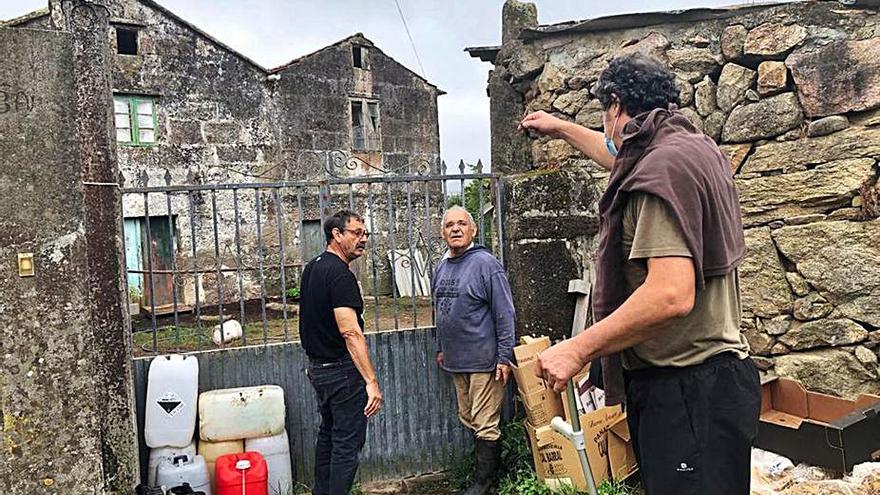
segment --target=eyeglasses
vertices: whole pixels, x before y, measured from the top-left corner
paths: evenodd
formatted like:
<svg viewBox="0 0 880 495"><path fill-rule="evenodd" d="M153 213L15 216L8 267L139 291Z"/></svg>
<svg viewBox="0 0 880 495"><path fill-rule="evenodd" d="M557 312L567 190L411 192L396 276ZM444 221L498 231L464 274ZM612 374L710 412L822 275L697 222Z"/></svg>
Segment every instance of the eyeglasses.
<svg viewBox="0 0 880 495"><path fill-rule="evenodd" d="M359 229L356 230L352 229L341 229L347 232L351 232L352 233L358 238L364 237L365 238L369 238L371 234L369 231L367 231Z"/></svg>

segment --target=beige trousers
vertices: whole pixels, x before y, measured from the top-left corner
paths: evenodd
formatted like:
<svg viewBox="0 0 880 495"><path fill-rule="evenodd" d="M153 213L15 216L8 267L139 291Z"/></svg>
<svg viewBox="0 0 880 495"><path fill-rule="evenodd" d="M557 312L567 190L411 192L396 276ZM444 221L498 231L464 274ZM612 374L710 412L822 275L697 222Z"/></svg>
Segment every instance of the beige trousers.
<svg viewBox="0 0 880 495"><path fill-rule="evenodd" d="M503 381L496 381L493 373L453 373L453 380L456 388L460 421L468 428L473 431L477 439L492 441L497 440L500 436L500 418L505 390Z"/></svg>

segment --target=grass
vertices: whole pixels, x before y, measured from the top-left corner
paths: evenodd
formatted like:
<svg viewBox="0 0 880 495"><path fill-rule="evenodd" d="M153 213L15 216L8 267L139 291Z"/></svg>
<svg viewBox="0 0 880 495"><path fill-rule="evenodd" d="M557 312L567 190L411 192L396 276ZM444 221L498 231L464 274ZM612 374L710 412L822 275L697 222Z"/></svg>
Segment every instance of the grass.
<svg viewBox="0 0 880 495"><path fill-rule="evenodd" d="M529 449L527 435L521 418L502 425L502 464L504 471L500 476L498 487L498 495L586 495L586 492L581 492L570 486L562 486L558 488L551 488L538 478L535 472L532 455ZM449 472L450 487L462 490L470 483L475 467L473 454L459 458ZM597 487L598 495L636 495L641 492L623 482L614 482L604 481Z"/></svg>
<svg viewBox="0 0 880 495"><path fill-rule="evenodd" d="M169 317L165 317L157 326L156 336L158 352L181 352L243 346L245 341L236 340L221 346L215 345L212 340L213 329L216 322L205 322L200 326L195 323L193 314L181 315L181 324L176 327L168 324ZM297 315L288 313L286 334L283 317L277 317L278 313L269 311L267 315L265 331L261 314L248 313L248 320L254 319L243 326L247 345L254 345L299 340L299 319ZM419 296L416 300L416 318L413 320L413 298L397 298L397 328L410 328L414 326L432 326L432 311L430 299ZM378 327L376 323L377 306L373 297L366 297L363 318L367 332L395 328L394 303L392 298L384 296L379 299L378 312ZM153 332L149 330L135 332L133 336L133 344L135 356L153 354ZM202 314L216 314L216 306L211 308L202 308ZM239 319L239 312L224 312L228 316Z"/></svg>

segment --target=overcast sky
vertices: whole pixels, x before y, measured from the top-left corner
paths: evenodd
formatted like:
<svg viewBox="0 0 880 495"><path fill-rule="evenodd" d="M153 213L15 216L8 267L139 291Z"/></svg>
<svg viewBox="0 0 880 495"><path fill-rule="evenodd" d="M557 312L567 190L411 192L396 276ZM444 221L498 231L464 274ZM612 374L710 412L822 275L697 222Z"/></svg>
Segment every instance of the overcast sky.
<svg viewBox="0 0 880 495"><path fill-rule="evenodd" d="M358 32L362 33L386 53L417 73L422 72L404 28L394 0L158 0L162 5L265 67L274 67ZM467 46L493 45L500 43L500 17L503 0L398 0L410 30L427 79L448 93L439 99L441 154L450 165L461 160L488 163L490 154L489 129L489 103L485 90L489 64L469 57L462 49ZM646 2L633 0L535 0L541 24L644 11ZM652 10L668 10L729 5L733 0L656 0L650 3ZM0 0L0 19L9 19L47 5L47 0Z"/></svg>

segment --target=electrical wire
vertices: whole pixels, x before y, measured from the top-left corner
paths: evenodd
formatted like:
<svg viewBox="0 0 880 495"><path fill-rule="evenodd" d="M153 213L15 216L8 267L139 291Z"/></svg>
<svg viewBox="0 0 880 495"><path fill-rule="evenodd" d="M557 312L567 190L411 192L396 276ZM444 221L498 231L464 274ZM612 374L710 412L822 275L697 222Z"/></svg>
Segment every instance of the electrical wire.
<svg viewBox="0 0 880 495"><path fill-rule="evenodd" d="M424 68L420 59L416 46L414 42L411 34L406 20L401 8L398 0L394 0L400 17L404 27L418 64L421 71L420 75L424 78L426 77Z"/></svg>

